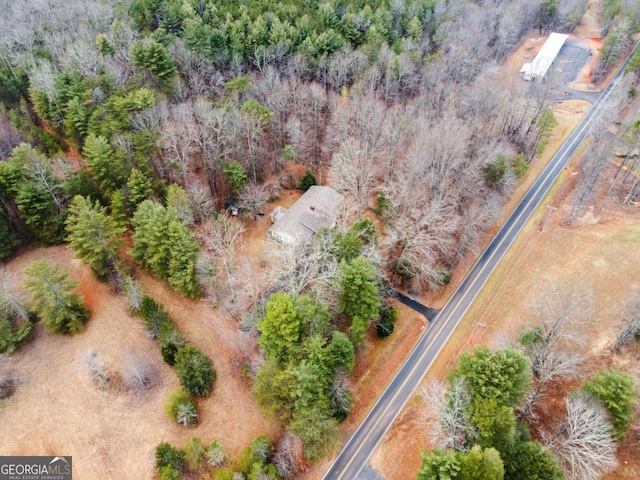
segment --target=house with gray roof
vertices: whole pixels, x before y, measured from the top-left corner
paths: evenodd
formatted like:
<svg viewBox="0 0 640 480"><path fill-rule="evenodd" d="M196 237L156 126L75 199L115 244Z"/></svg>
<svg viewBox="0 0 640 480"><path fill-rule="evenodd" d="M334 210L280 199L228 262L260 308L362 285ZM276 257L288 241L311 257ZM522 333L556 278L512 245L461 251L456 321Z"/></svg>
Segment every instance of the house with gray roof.
<svg viewBox="0 0 640 480"><path fill-rule="evenodd" d="M267 233L270 237L287 244L294 246L306 244L321 227L331 227L335 226L338 208L344 197L332 188L327 186L312 186L287 210L279 209L276 215L272 215L272 219L275 223L270 227Z"/></svg>

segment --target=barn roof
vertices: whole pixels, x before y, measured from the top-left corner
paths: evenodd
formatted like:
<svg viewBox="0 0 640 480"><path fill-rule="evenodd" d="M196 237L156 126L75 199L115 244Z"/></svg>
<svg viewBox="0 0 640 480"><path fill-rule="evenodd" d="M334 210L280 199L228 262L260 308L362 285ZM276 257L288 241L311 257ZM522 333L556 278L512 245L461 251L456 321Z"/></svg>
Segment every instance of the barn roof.
<svg viewBox="0 0 640 480"><path fill-rule="evenodd" d="M524 64L520 72L524 74L524 80L532 80L535 78L543 78L559 53L569 35L556 33L554 31L548 38L532 62Z"/></svg>
<svg viewBox="0 0 640 480"><path fill-rule="evenodd" d="M312 186L299 198L297 202L278 219L268 230L268 234L274 238L288 244L297 246L307 243L317 230L323 227L331 227L335 225L337 209L344 197L331 187L323 186Z"/></svg>

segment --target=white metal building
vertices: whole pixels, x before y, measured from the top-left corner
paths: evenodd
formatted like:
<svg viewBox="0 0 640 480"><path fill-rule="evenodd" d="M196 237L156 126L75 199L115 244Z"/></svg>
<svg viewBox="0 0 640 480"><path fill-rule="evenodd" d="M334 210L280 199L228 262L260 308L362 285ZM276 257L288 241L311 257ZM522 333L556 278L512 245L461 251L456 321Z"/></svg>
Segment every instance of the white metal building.
<svg viewBox="0 0 640 480"><path fill-rule="evenodd" d="M559 53L569 35L556 33L551 33L546 41L532 62L524 64L520 71L523 75L524 80L530 81L536 79L542 79L546 74Z"/></svg>

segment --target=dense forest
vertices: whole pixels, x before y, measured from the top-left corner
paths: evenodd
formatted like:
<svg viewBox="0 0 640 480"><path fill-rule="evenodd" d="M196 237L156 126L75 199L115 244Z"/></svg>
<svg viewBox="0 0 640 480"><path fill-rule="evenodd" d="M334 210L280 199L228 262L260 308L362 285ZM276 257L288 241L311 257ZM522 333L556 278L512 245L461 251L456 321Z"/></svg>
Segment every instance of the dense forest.
<svg viewBox="0 0 640 480"><path fill-rule="evenodd" d="M418 290L439 285L457 260L466 254L498 210L499 204L532 158L546 125L539 120L548 103L545 86L512 84L494 76L492 66L516 45L522 33L533 25L570 31L585 8L585 2L562 2L546 13L530 2L402 2L280 2L272 5L201 2L135 1L128 3L71 4L59 9L52 2L8 2L4 9L2 44L3 159L2 190L4 217L2 228L5 250L22 241L38 240L50 244L64 240L64 221L75 194L98 200L115 217L128 220L147 197L166 204L169 184L180 188L185 223L203 225L230 195L239 195L251 209L277 194L288 161L306 165L319 180L346 192L358 210L368 206L375 194L389 231L380 252L391 275ZM11 151L24 140L38 150ZM234 166L241 180L232 184Z"/></svg>
<svg viewBox="0 0 640 480"><path fill-rule="evenodd" d="M211 299L240 320L240 328L255 333L262 353L246 361L260 402L285 422L310 459L318 458L334 445L338 422L347 416L352 402L346 378L354 365L354 349L362 346L367 328L376 320L381 337L392 332L394 314L384 298L390 284L420 292L446 285L457 262L474 254L483 235L499 215L502 204L545 144L556 121L550 109L552 82L522 82L499 76L497 68L528 30L571 32L586 10L587 0L472 0L278 1L144 0L114 1L2 0L0 24L0 257L5 258L27 246L67 243L96 276L129 297L131 307L149 322L140 288L131 272L131 263L149 271L186 297ZM243 228L285 189L308 187L316 183L333 186L348 198L336 229L317 233L311 244L297 249L274 246L275 266L265 273L238 258ZM626 51L639 24L640 13L632 0L606 0L602 74L610 70ZM164 335L159 327L155 334L165 356L190 348L168 320ZM220 213L229 198L237 198L245 223ZM68 308L79 313L60 328L72 332L87 320L80 304ZM65 277L43 264L33 276ZM204 397L215 377L204 359L206 375ZM123 250L130 243L132 259L124 259ZM285 462L278 468L296 470Z"/></svg>

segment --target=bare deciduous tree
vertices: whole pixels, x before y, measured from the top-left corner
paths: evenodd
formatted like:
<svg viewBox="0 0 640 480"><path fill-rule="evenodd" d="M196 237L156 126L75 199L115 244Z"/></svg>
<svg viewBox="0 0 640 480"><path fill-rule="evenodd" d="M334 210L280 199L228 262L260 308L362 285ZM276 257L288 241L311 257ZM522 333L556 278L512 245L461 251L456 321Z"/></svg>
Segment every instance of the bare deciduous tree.
<svg viewBox="0 0 640 480"><path fill-rule="evenodd" d="M359 209L360 213L367 206L377 174L375 165L372 157L368 156L359 141L353 138L348 138L341 145L339 151L333 155L330 177L330 184L338 190L346 193L352 197Z"/></svg>
<svg viewBox="0 0 640 480"><path fill-rule="evenodd" d="M26 307L26 302L23 290L18 290L15 286L17 285L15 278L0 267L0 319L8 318L12 320L29 321L29 314Z"/></svg>
<svg viewBox="0 0 640 480"><path fill-rule="evenodd" d="M196 140L198 136L198 131L193 114L193 106L191 101L168 107L169 116L161 127L163 133L162 135L161 146L166 164L171 168L177 168L181 177L180 182L185 188L188 184L188 176L192 167L193 159L193 154L196 150Z"/></svg>
<svg viewBox="0 0 640 480"><path fill-rule="evenodd" d="M443 383L433 381L424 386L421 393L424 409L423 417L419 422L427 428L433 443L441 448L449 448L459 451L467 451L470 447L468 440L473 431L469 415L469 409L471 398L463 378L457 378L447 390Z"/></svg>
<svg viewBox="0 0 640 480"><path fill-rule="evenodd" d="M187 187L187 194L192 212L195 218L196 223L200 224L205 222L215 213L215 208L209 192L206 187L197 182L192 182Z"/></svg>
<svg viewBox="0 0 640 480"><path fill-rule="evenodd" d="M584 392L579 391L566 399L567 416L556 434L552 436L544 435L543 440L559 460L565 471L565 479L570 480L596 480L604 473L611 470L617 466L617 461L615 456L616 446L613 436L613 429L606 410L602 404Z"/></svg>
<svg viewBox="0 0 640 480"><path fill-rule="evenodd" d="M123 287L122 289L129 303L129 307L131 312L136 313L141 309L144 293L140 285L131 275L125 275L123 278Z"/></svg>
<svg viewBox="0 0 640 480"><path fill-rule="evenodd" d="M225 215L220 215L216 218L209 219L203 226L202 230L199 235L200 240L205 246L211 255L217 260L219 268L219 274L223 274L226 278L227 284L231 293L233 301L237 301L237 280L235 276L235 272L237 256L240 246L239 239L244 229L242 223Z"/></svg>
<svg viewBox="0 0 640 480"><path fill-rule="evenodd" d="M630 301L624 306L620 315L621 319L620 333L611 347L611 352L619 352L624 347L628 346L637 342L640 334L640 302L636 301Z"/></svg>
<svg viewBox="0 0 640 480"><path fill-rule="evenodd" d="M157 371L151 362L142 355L134 352L127 352L123 357L123 369L124 367L123 377L126 387L132 391L137 392L141 392L149 389L153 387L157 381Z"/></svg>
<svg viewBox="0 0 640 480"><path fill-rule="evenodd" d="M583 358L577 351L582 343L581 328L589 317L593 307L593 294L584 287L568 286L569 282L555 285L539 295L532 307L533 320L529 328L520 334L520 343L530 361L530 366L534 382L533 388L526 395L525 403L520 410L519 417L533 419L534 415L533 408L543 393L548 384L561 378L573 378L579 374L578 367Z"/></svg>
<svg viewBox="0 0 640 480"><path fill-rule="evenodd" d="M17 383L16 376L13 372L8 372L0 371L0 400L6 399L10 397L15 393L16 383Z"/></svg>
<svg viewBox="0 0 640 480"><path fill-rule="evenodd" d="M338 262L336 258L332 232L325 230L316 233L309 245L293 246L279 242L273 242L270 247L276 259L271 273L274 283L282 290L296 296L308 290L313 291L316 297L325 300L330 300L335 293L336 286L335 282L338 272Z"/></svg>
<svg viewBox="0 0 640 480"><path fill-rule="evenodd" d="M294 478L301 472L301 468L304 464L304 459L303 446L301 440L297 437L287 431L275 448L273 462L279 475L283 478L287 479Z"/></svg>
<svg viewBox="0 0 640 480"><path fill-rule="evenodd" d="M265 186L253 183L247 183L245 186L239 196L239 206L243 211L252 216L255 221L259 213L263 212L266 205L269 200L269 194Z"/></svg>
<svg viewBox="0 0 640 480"><path fill-rule="evenodd" d="M21 137L18 131L4 112L0 111L0 160L8 158L11 154L13 148L19 145L21 141Z"/></svg>
<svg viewBox="0 0 640 480"><path fill-rule="evenodd" d="M394 195L393 200L395 213L393 220L390 224L384 242L387 260L392 271L413 288L436 288L442 280L442 259L453 254L455 247L455 235L459 226L459 219L453 205L441 200L432 202L420 197L416 190L404 189L406 191L389 191L389 196ZM399 179L398 184L404 183Z"/></svg>
<svg viewBox="0 0 640 480"><path fill-rule="evenodd" d="M114 373L112 370L110 361L101 355L94 349L89 349L82 354L80 360L81 367L83 368L90 381L100 387L106 387L113 379Z"/></svg>

